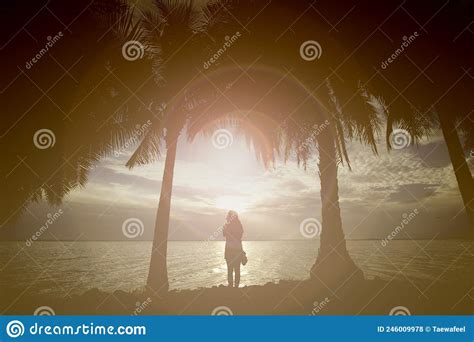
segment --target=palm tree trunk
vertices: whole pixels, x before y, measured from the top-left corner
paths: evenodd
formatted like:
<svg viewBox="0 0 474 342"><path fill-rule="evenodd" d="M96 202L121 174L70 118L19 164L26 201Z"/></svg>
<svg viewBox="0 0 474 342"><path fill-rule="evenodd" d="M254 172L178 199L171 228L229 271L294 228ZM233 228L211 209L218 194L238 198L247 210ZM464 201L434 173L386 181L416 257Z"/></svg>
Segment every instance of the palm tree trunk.
<svg viewBox="0 0 474 342"><path fill-rule="evenodd" d="M461 143L452 118L447 115L439 115L440 123L444 138L447 146L454 171L464 204L466 212L474 229L474 181L467 163Z"/></svg>
<svg viewBox="0 0 474 342"><path fill-rule="evenodd" d="M168 140L166 157L160 197L156 218L154 236L147 286L156 292L164 292L168 291L169 287L167 268L167 247L169 226L171 198L172 192L174 170L177 146L177 136Z"/></svg>
<svg viewBox="0 0 474 342"><path fill-rule="evenodd" d="M317 259L311 270L311 278L327 283L342 283L351 280L358 280L363 279L362 271L357 267L351 258L347 250L345 238L342 226L341 213L339 204L338 187L338 179L337 174L338 170L336 149L334 135L329 127L316 136L319 148L319 171L321 186L322 220L322 228L320 238L320 246Z"/></svg>

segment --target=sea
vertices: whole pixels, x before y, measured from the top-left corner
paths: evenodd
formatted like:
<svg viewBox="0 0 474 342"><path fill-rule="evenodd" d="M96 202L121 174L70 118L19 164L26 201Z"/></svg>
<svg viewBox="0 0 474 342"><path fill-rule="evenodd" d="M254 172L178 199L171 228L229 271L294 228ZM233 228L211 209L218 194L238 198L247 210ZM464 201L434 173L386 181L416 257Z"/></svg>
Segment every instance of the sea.
<svg viewBox="0 0 474 342"><path fill-rule="evenodd" d="M124 290L129 291L142 288L146 282L150 262L151 242L114 242L101 241L51 242L35 241L29 247L23 242L0 242L0 288L21 288L30 293L63 296L82 293L89 289L96 288L106 291ZM367 278L380 278L384 280L410 282L421 290L445 279L464 281L471 276L474 268L474 245L473 241L447 240L392 240L385 247L378 240L348 240L347 245L350 254ZM299 241L244 241L244 248L248 257L248 264L242 267L242 286L258 285L285 280L303 280L308 278L310 269L316 258L320 240ZM168 266L170 289L181 290L226 285L226 264L224 258L224 241L170 241L168 247Z"/></svg>

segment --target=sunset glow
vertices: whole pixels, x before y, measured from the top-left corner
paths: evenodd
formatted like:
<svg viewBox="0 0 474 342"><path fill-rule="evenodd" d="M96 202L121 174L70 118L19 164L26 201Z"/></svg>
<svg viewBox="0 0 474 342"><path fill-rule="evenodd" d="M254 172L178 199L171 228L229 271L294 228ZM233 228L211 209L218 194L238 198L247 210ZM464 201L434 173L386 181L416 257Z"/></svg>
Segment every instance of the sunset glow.
<svg viewBox="0 0 474 342"><path fill-rule="evenodd" d="M232 196L224 196L222 197L218 197L216 200L216 207L221 209L238 211L236 212L240 213L243 212L247 209L249 205L246 198L242 197Z"/></svg>

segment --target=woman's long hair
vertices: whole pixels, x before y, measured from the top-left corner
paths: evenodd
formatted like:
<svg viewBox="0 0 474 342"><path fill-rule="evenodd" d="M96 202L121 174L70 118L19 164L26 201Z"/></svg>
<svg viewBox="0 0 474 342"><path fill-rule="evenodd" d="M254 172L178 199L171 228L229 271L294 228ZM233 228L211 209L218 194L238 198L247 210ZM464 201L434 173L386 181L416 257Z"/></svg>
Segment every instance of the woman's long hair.
<svg viewBox="0 0 474 342"><path fill-rule="evenodd" d="M230 210L227 215L226 218L227 223L232 223L234 221L240 222L237 212L233 210Z"/></svg>
<svg viewBox="0 0 474 342"><path fill-rule="evenodd" d="M229 233L232 238L240 240L242 239L243 232L243 228L236 211L230 210L227 215L226 217L226 221L225 228L226 232Z"/></svg>

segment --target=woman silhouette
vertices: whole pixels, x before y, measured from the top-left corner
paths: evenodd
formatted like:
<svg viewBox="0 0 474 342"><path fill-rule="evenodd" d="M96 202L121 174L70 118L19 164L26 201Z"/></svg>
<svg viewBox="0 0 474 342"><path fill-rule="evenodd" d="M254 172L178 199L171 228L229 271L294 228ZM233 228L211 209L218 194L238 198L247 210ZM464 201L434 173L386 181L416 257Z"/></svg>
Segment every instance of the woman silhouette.
<svg viewBox="0 0 474 342"><path fill-rule="evenodd" d="M242 242L243 228L236 212L232 210L228 212L225 225L224 224L223 234L226 240L225 249L225 259L227 264L228 276L228 283L229 287L239 287L240 279L240 265L242 261L243 253ZM234 283L233 275L235 271L235 281Z"/></svg>

